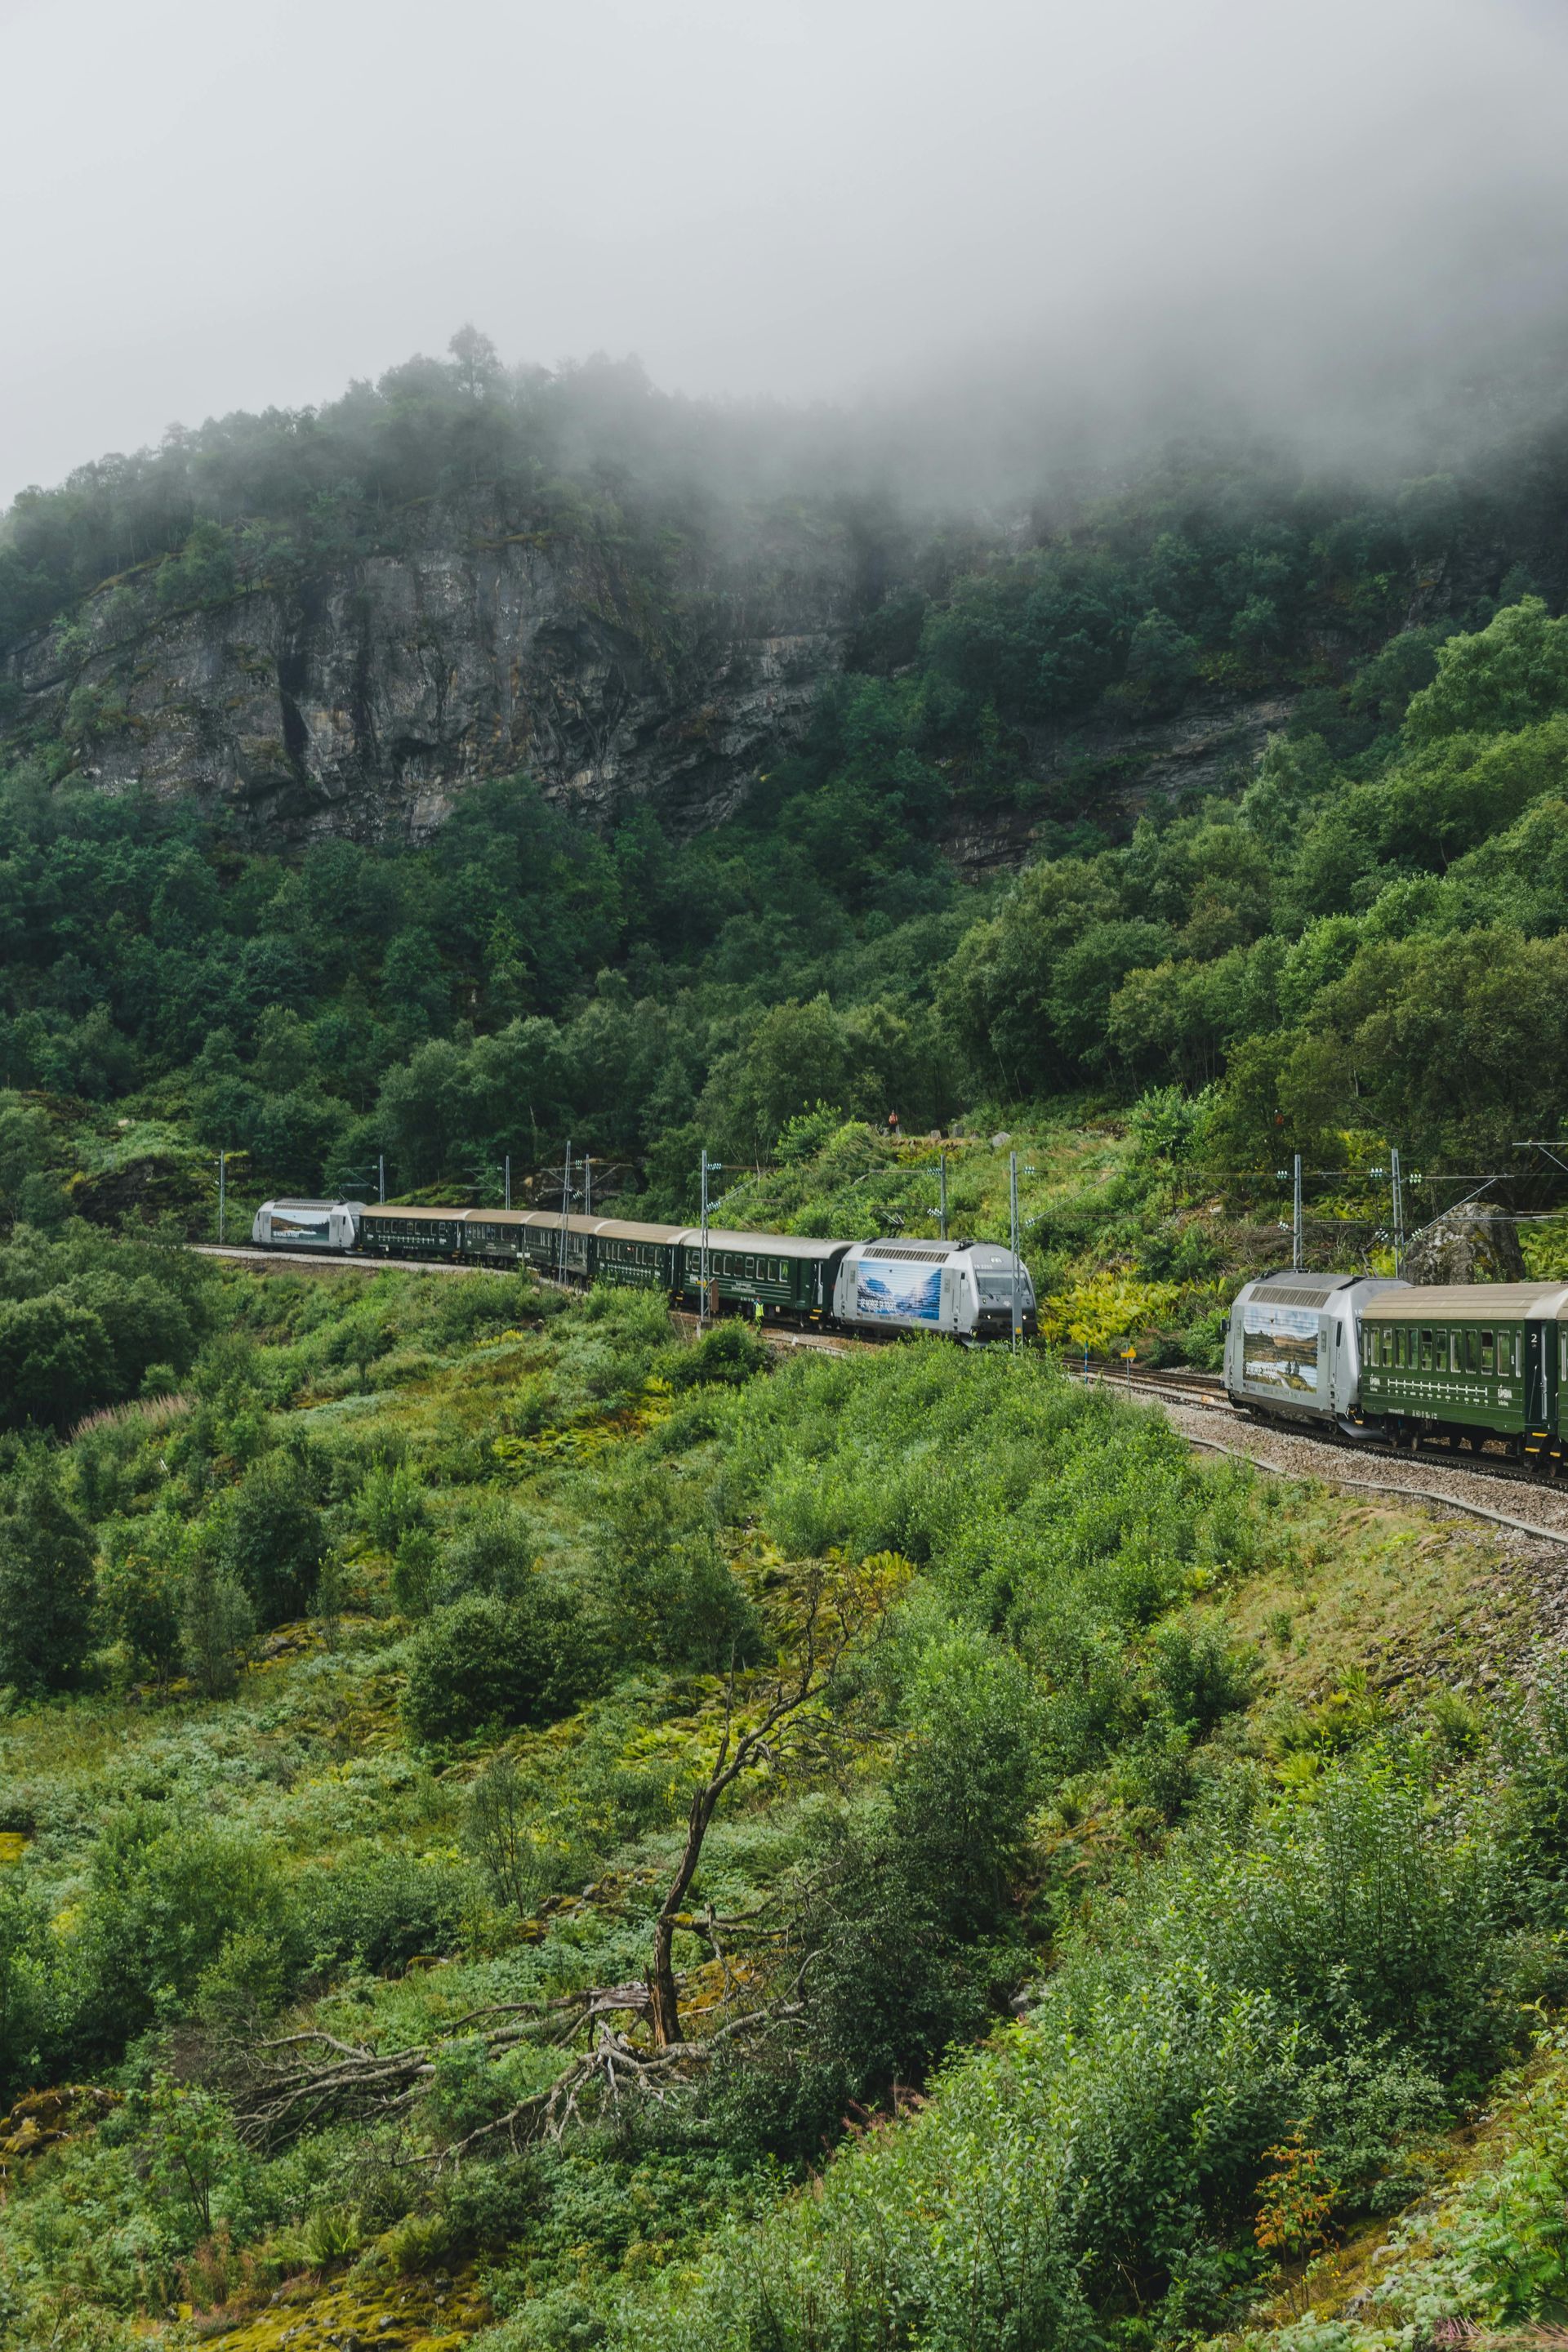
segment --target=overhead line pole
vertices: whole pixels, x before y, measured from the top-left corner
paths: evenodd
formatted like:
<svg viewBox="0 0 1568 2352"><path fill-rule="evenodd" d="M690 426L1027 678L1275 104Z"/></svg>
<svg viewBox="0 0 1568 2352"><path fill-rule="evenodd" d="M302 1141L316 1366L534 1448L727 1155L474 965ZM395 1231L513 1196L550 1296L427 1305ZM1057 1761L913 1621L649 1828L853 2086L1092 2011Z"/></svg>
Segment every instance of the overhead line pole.
<svg viewBox="0 0 1568 2352"><path fill-rule="evenodd" d="M939 1154L939 1234L944 1242L947 1237L947 1169L946 1155L944 1150Z"/></svg>
<svg viewBox="0 0 1568 2352"><path fill-rule="evenodd" d="M564 1282L567 1273L568 1223L570 1211L572 1164L572 1146L569 1139L565 1150L559 1252L559 1277Z"/></svg>
<svg viewBox="0 0 1568 2352"><path fill-rule="evenodd" d="M1018 1293L1019 1249L1018 1161L1016 1150L1009 1153L1009 1178L1011 1328L1011 1349L1016 1353L1019 1346L1021 1328Z"/></svg>
<svg viewBox="0 0 1568 2352"><path fill-rule="evenodd" d="M1390 1148L1390 1165L1394 1274L1396 1278L1403 1275L1405 1252L1404 1197L1400 1156L1397 1148Z"/></svg>
<svg viewBox="0 0 1568 2352"><path fill-rule="evenodd" d="M1301 1271L1303 1253L1302 1186L1302 1166L1301 1156L1298 1151L1293 1159L1292 1269L1298 1272Z"/></svg>
<svg viewBox="0 0 1568 2352"><path fill-rule="evenodd" d="M700 1171L699 1334L705 1329L708 1318L710 1274L709 1228L710 1206L710 1176L722 1171L722 1163L710 1160L705 1146L701 1150Z"/></svg>

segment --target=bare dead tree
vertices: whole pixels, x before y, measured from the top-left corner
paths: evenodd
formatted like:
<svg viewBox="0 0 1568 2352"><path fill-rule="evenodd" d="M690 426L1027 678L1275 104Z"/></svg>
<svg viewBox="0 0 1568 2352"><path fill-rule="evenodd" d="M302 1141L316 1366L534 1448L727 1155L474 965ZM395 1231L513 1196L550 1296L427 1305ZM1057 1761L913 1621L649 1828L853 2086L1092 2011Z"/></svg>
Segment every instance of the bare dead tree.
<svg viewBox="0 0 1568 2352"><path fill-rule="evenodd" d="M880 1628L890 1590L885 1559L851 1572L840 1567L811 1572L786 1664L765 1686L752 1721L737 1726L738 1678L732 1671L726 1691L723 1725L713 1762L689 1803L686 1840L654 1922L650 1966L641 1980L591 1988L548 2000L489 2005L453 2021L436 2041L381 2051L315 2029L259 2042L237 2040L208 2054L204 2071L228 2091L241 2137L252 2146L277 2147L331 2116L384 2122L406 2115L432 2084L442 2051L478 2041L490 2063L523 2044L567 2050L587 2036L547 2084L444 2150L414 2160L452 2164L481 2144L503 2138L517 2148L541 2137L559 2139L594 2102L600 2109L631 2093L663 2100L686 2085L721 2052L743 2048L800 2011L799 1985L787 1985L691 2042L683 2038L674 1943L683 1927L707 1945L721 1967L727 1993L734 1983L731 1962L736 1945L778 1944L784 1931L760 1924L760 1910L729 1919L713 1909L684 1910L709 1830L723 1796L744 1774L807 1747L815 1724L814 1707L854 1649ZM632 2040L640 2025L650 2040Z"/></svg>
<svg viewBox="0 0 1568 2352"><path fill-rule="evenodd" d="M655 2046L663 2049L681 2045L679 1991L673 1963L674 1937L681 1917L710 1826L723 1795L747 1771L775 1759L807 1708L821 1696L868 1625L866 1588L815 1572L807 1588L805 1609L795 1643L795 1662L775 1681L756 1721L742 1731L735 1725L735 1675L731 1669L720 1744L708 1777L690 1800L686 1842L653 1928L653 1948L647 1977L648 2013Z"/></svg>

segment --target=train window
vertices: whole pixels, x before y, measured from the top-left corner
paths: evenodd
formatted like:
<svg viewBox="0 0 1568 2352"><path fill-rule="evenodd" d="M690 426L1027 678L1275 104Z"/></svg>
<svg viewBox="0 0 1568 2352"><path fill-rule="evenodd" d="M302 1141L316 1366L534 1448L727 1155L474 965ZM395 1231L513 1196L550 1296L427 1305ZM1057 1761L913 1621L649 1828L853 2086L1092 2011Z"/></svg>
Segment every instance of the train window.
<svg viewBox="0 0 1568 2352"><path fill-rule="evenodd" d="M1480 1356L1480 1370L1485 1373L1491 1373L1494 1370L1495 1349L1494 1344L1494 1335L1491 1330L1483 1328L1479 1334Z"/></svg>
<svg viewBox="0 0 1568 2352"><path fill-rule="evenodd" d="M1430 1327L1423 1327L1420 1331L1420 1349L1419 1363L1422 1370L1431 1369L1432 1361L1433 1335Z"/></svg>
<svg viewBox="0 0 1568 2352"><path fill-rule="evenodd" d="M1476 1330L1472 1328L1465 1333L1466 1369L1473 1374L1478 1369L1478 1345Z"/></svg>

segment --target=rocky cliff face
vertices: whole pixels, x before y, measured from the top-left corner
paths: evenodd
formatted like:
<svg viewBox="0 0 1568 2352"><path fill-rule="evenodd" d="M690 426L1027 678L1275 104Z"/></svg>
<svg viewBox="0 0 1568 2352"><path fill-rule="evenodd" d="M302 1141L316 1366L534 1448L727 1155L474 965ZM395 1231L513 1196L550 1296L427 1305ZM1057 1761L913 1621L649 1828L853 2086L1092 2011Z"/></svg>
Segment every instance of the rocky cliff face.
<svg viewBox="0 0 1568 2352"><path fill-rule="evenodd" d="M538 525L479 503L428 504L402 523L395 551L259 569L250 584L179 607L150 571L99 591L67 626L53 628L11 658L23 726L43 723L71 744L80 772L109 790L137 784L226 804L255 835L419 834L437 823L466 783L488 775L527 771L549 796L598 821L645 799L679 831L717 822L742 799L757 772L802 727L818 689L841 662L861 561L845 531L797 509L746 517L742 553L655 533Z"/></svg>
<svg viewBox="0 0 1568 2352"><path fill-rule="evenodd" d="M1250 780L1270 736L1286 727L1294 703L1290 694L1274 692L1247 696L1212 694L1194 698L1179 715L1131 727L1093 712L1072 733L1040 737L1031 744L1029 766L1051 817L1089 813L1113 835L1127 832L1143 812L1205 793L1237 794ZM1017 867L1037 854L1043 819L1028 808L959 815L945 845L954 864L971 880Z"/></svg>

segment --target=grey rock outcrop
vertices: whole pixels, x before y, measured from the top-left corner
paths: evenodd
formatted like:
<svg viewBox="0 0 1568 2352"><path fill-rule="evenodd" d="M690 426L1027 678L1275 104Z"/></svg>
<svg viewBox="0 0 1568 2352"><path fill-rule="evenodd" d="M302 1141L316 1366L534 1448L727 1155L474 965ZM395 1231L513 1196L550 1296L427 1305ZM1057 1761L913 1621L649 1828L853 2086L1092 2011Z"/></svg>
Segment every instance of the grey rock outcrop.
<svg viewBox="0 0 1568 2352"><path fill-rule="evenodd" d="M24 646L8 664L25 724L42 721L72 745L81 775L109 791L140 784L161 795L193 793L226 806L256 835L418 835L437 824L468 782L526 770L548 796L599 822L642 800L681 832L721 820L804 724L823 682L837 669L855 610L858 555L833 521L795 508L748 515L729 547L689 541L661 548L656 535L531 528L478 501L430 505L403 526L396 552L353 555L181 611L161 607L151 571L98 591L72 619Z"/></svg>
<svg viewBox="0 0 1568 2352"><path fill-rule="evenodd" d="M1404 1270L1407 1280L1422 1286L1524 1281L1527 1277L1517 1231L1503 1209L1478 1201L1443 1215L1415 1235L1406 1248Z"/></svg>

